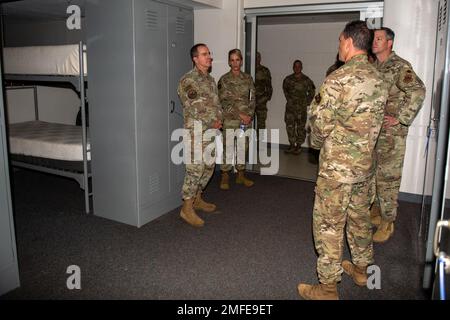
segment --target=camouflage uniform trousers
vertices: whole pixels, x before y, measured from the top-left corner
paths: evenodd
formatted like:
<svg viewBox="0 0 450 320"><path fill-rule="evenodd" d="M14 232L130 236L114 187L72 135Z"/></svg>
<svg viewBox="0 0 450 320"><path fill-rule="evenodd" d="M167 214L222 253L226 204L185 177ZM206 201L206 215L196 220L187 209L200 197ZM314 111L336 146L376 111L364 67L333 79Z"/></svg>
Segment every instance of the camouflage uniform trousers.
<svg viewBox="0 0 450 320"><path fill-rule="evenodd" d="M287 133L290 145L296 144L300 146L304 143L306 136L306 131L305 127L307 118L307 106L303 106L299 108L298 107L294 108L286 106L284 121L285 119Z"/></svg>
<svg viewBox="0 0 450 320"><path fill-rule="evenodd" d="M201 142L201 146L196 142L198 147L196 148L202 150L202 160L197 163L194 160L194 153L195 153L193 136L190 137L192 142L191 147L191 159L190 163L186 163L186 171L184 181L182 188L182 195L183 199L187 199L194 198L198 192L203 191L206 187L214 172L215 162L211 164L206 163L203 157L205 152L205 148L210 145L211 141L205 141ZM211 156L215 157L215 150L212 151Z"/></svg>
<svg viewBox="0 0 450 320"><path fill-rule="evenodd" d="M256 106L255 111L257 118L257 126L258 130L261 129L265 129L266 127L267 113L268 112L267 105L267 100L265 99L257 99L256 102Z"/></svg>
<svg viewBox="0 0 450 320"><path fill-rule="evenodd" d="M313 231L315 246L318 253L317 270L320 283L332 284L340 281L343 270L341 265L344 241L344 227L346 226L347 238L352 258L354 264L365 266L373 263L372 226L370 220L369 209L374 197L373 178L367 181L353 184L345 184L332 180L318 177L315 190L316 194L313 213Z"/></svg>
<svg viewBox="0 0 450 320"><path fill-rule="evenodd" d="M235 157L235 161L237 162L237 156L235 153L236 149L235 146L237 143L237 138L234 138L234 141L228 142L226 138L226 129L231 129L235 130L240 128L240 121L233 120L229 121L225 120L223 124L223 160L223 164L221 164L221 171L231 171L233 167L233 164L229 163L231 161L226 161L226 152L227 148L231 148L234 150L233 153ZM235 167L237 171L245 170L246 163L240 164L235 163ZM241 160L244 162L246 158L247 160L249 144L248 142L248 138L246 138L245 145L245 158ZM247 125L247 129L251 129L251 125ZM226 145L230 143L230 146Z"/></svg>
<svg viewBox="0 0 450 320"><path fill-rule="evenodd" d="M379 206L381 213L382 219L389 222L394 222L397 216L398 198L400 187L402 170L406 147L406 136L385 134L383 131L380 135L376 145L377 157L376 188L377 195L375 201L374 206Z"/></svg>

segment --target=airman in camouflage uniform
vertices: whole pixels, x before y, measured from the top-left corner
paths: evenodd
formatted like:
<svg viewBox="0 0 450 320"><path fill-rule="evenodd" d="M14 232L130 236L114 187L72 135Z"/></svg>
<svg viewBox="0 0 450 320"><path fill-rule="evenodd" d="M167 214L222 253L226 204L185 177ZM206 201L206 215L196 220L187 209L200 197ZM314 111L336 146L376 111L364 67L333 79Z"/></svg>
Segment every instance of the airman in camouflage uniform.
<svg viewBox="0 0 450 320"><path fill-rule="evenodd" d="M372 234L369 211L374 194L372 181L375 170L375 161L373 155L376 143L382 124L385 104L387 97L387 88L375 67L368 62L367 53L372 41L372 36L364 21L355 21L347 24L340 36L339 54L341 59L345 64L328 76L323 84L310 107L311 144L313 148L320 149L319 174L315 190L316 194L313 213L313 231L315 246L319 255L317 263L317 270L320 284L314 286L303 284L298 285L299 294L306 299L338 299L337 286L343 271L351 276L356 284L365 287L367 280L367 266L373 263L373 253ZM341 263L344 243L344 230L345 226L352 259Z"/></svg>
<svg viewBox="0 0 450 320"><path fill-rule="evenodd" d="M255 87L256 89L256 108L255 110L257 118L257 129L265 129L268 109L267 108L267 102L271 99L273 91L271 80L271 74L268 68L262 65L261 64L261 56L259 52L257 52L256 59Z"/></svg>
<svg viewBox="0 0 450 320"><path fill-rule="evenodd" d="M226 130L230 129L234 130L239 129L242 124L246 129L250 128L255 109L255 87L251 76L241 71L242 63L242 55L240 49L232 49L228 55L229 63L231 70L220 78L218 84L219 96L223 111L223 132L224 154L223 164L221 165L222 177L220 185L221 190L229 190L229 173L232 169L232 165L226 158L226 149L230 148L234 149L235 141L227 141L226 136ZM248 187L252 186L254 182L245 177L245 164L236 163L235 167L238 171L238 175L236 179L236 184L243 184ZM248 150L248 142L245 145L245 154ZM244 162L246 159L239 159Z"/></svg>
<svg viewBox="0 0 450 320"><path fill-rule="evenodd" d="M294 73L286 77L283 82L283 90L287 101L285 113L285 120L287 133L290 145L289 149L284 152L289 153L299 154L301 150L301 146L305 140L306 136L305 126L307 119L307 107L311 102L315 94L315 86L311 79L302 73L302 62L299 60L295 60L293 66Z"/></svg>
<svg viewBox="0 0 450 320"><path fill-rule="evenodd" d="M186 163L186 173L182 189L182 193L184 202L180 215L184 220L195 227L199 227L203 226L204 222L196 213L194 209L201 210L207 212L212 212L216 210L216 205L203 201L201 194L209 181L214 171L214 163L209 164L204 161L203 154L206 147L212 141L196 141L194 138L194 123L201 123L202 127L202 133L209 129L220 129L222 121L222 110L219 99L217 87L213 78L209 75L208 71L211 67L212 61L208 47L204 44L197 44L191 48L191 57L195 65L195 67L181 78L177 91L183 106L184 122L184 128L189 130L192 144L191 151L191 163ZM200 163L194 162L194 158L195 144L202 151L202 155Z"/></svg>
<svg viewBox="0 0 450 320"><path fill-rule="evenodd" d="M397 215L398 199L408 130L420 109L425 98L426 89L422 81L415 73L410 63L398 56L392 49L395 33L387 27L376 31L372 49L377 57L375 65L382 74L390 89L385 111L385 119L376 148L377 161L376 184L377 197L371 211L371 219L373 224L379 226L373 237L374 242L386 242L394 232L394 222Z"/></svg>

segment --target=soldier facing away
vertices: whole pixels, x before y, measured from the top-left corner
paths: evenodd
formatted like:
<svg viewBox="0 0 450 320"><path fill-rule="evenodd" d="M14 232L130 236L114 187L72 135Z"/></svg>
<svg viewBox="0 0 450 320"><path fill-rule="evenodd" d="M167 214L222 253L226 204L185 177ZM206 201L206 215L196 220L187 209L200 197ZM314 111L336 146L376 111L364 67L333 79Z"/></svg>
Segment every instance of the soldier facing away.
<svg viewBox="0 0 450 320"><path fill-rule="evenodd" d="M256 58L256 70L255 77L256 99L256 108L255 110L257 118L257 129L265 129L268 109L267 108L267 102L271 100L273 91L271 80L271 74L268 68L262 65L261 64L261 54L257 51Z"/></svg>
<svg viewBox="0 0 450 320"><path fill-rule="evenodd" d="M313 82L309 77L302 73L302 62L299 60L295 60L293 64L293 69L294 73L286 77L283 82L283 89L287 102L286 104L285 117L286 128L290 146L285 152L287 153L300 154L301 150L301 146L305 140L306 136L306 131L305 127L307 119L307 107L311 102L315 94L315 86Z"/></svg>
<svg viewBox="0 0 450 320"><path fill-rule="evenodd" d="M223 134L224 150L231 148L234 149L235 142L234 139L230 141L226 139L226 129L236 130L242 127L246 129L250 128L255 109L255 87L251 76L241 71L242 64L243 60L241 51L238 49L229 50L228 59L230 71L222 76L219 80L218 84L219 96L223 111ZM231 159L226 159L226 152L224 152L224 161L221 167L222 176L221 177L220 188L223 190L229 190L229 174L232 168ZM238 172L236 183L245 185L247 187L251 187L254 183L245 176L245 158L237 160L242 163L236 163L235 167ZM248 143L245 143L245 155L248 150Z"/></svg>
<svg viewBox="0 0 450 320"><path fill-rule="evenodd" d="M366 286L367 280L367 267L374 262L373 253L372 233L369 210L374 196L372 180L375 172L374 149L382 124L385 104L388 92L383 80L374 66L368 62L367 52L372 42L372 35L364 21L354 21L347 24L339 38L339 58L346 63L328 76L324 82L310 107L311 144L313 148L320 149L319 174L316 185L316 191L313 213L313 232L315 246L319 256L317 262L317 271L320 284L315 285L299 284L297 288L300 295L305 299L321 300L326 299L338 299L337 284L341 279L342 271L351 276L357 285ZM351 254L352 262L342 259L345 226Z"/></svg>
<svg viewBox="0 0 450 320"><path fill-rule="evenodd" d="M373 237L373 242L386 242L394 232L394 222L397 216L398 198L406 146L406 140L409 128L420 109L425 98L426 90L422 81L415 73L410 63L400 57L392 50L395 34L391 29L385 27L375 31L372 49L377 58L375 65L390 88L389 95L385 110L384 122L376 148L377 161L376 184L376 190L377 196L371 210L371 222L378 227Z"/></svg>
<svg viewBox="0 0 450 320"><path fill-rule="evenodd" d="M195 67L181 78L177 91L183 106L184 124L184 128L189 130L193 147L191 149L191 159L194 159L195 145L203 152L211 141L196 141L194 138L194 124L197 122L202 124L202 133L209 129L220 129L222 125L222 110L219 99L217 87L215 81L209 74L212 63L212 59L208 47L204 44L196 44L191 49L190 54ZM184 203L180 213L181 218L193 226L200 227L204 225L204 221L196 214L195 209L207 212L213 212L217 209L214 204L205 202L202 198L202 193L213 174L215 163L209 164L201 157L200 163L186 163L186 172L182 192Z"/></svg>

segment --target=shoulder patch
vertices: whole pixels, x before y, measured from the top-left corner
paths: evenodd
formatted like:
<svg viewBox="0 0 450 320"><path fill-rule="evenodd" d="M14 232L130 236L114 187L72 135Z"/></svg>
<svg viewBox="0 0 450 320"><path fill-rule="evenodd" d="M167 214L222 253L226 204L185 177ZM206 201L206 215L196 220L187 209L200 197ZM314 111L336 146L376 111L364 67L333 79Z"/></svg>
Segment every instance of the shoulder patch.
<svg viewBox="0 0 450 320"><path fill-rule="evenodd" d="M321 93L317 93L314 99L316 100L314 101L318 104L320 104L322 98L320 94Z"/></svg>
<svg viewBox="0 0 450 320"><path fill-rule="evenodd" d="M189 99L195 99L197 97L197 93L194 89L190 89L187 93Z"/></svg>
<svg viewBox="0 0 450 320"><path fill-rule="evenodd" d="M403 81L406 83L409 83L413 81L413 76L411 71L409 69L404 77Z"/></svg>

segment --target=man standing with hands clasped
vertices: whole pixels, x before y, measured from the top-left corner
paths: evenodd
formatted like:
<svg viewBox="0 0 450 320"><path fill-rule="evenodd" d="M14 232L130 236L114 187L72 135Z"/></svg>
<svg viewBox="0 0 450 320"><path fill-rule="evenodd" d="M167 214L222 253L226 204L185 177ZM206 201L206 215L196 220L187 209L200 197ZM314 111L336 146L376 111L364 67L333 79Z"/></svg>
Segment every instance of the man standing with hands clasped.
<svg viewBox="0 0 450 320"><path fill-rule="evenodd" d="M202 193L214 172L215 163L207 163L204 159L203 154L206 148L211 141L196 141L194 138L194 125L197 123L201 125L202 130L202 134L209 129L220 129L222 126L222 110L219 99L217 86L214 79L210 76L209 71L212 65L212 60L210 52L206 45L201 43L193 46L190 52L191 58L195 65L195 67L181 78L177 91L183 106L184 124L184 128L189 130L192 144L191 153L191 163L186 163L186 172L182 192L184 203L180 213L181 218L191 225L196 227L200 227L204 225L204 221L198 216L195 210L201 210L207 212L213 212L217 209L214 204L205 202L202 198ZM202 156L199 163L195 163L195 158L194 154L195 150L202 150Z"/></svg>
<svg viewBox="0 0 450 320"><path fill-rule="evenodd" d="M313 212L313 233L315 246L318 252L317 269L319 284L311 285L300 283L297 288L301 297L310 300L338 300L337 284L340 280L343 271L352 277L356 285L365 286L367 282L367 267L374 262L373 253L372 232L369 209L374 197L372 180L375 172L374 149L382 124L387 94L387 87L375 67L368 62L367 53L371 46L373 36L364 21L354 21L347 24L339 38L339 58L346 63L328 76L319 91L310 107L311 144L313 148L320 149L319 172L315 190L315 200ZM345 226L351 254L352 261L342 261Z"/></svg>

